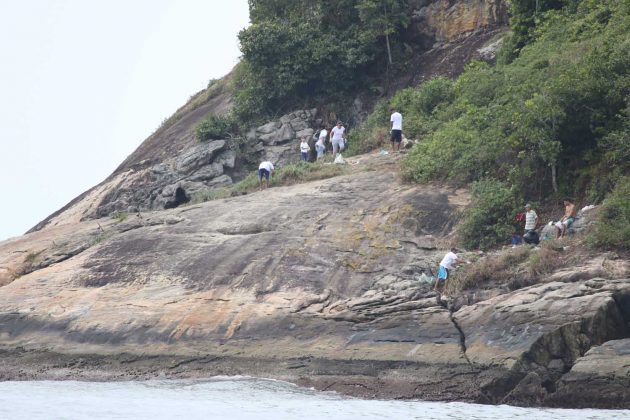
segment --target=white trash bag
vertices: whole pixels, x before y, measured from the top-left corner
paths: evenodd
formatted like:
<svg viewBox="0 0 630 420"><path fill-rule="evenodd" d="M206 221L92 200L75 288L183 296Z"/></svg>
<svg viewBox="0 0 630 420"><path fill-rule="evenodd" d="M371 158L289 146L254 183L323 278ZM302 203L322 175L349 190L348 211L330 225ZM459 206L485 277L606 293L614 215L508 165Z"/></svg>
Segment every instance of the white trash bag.
<svg viewBox="0 0 630 420"><path fill-rule="evenodd" d="M338 153L334 161L335 164L345 164L347 163L343 157L342 157L341 153Z"/></svg>

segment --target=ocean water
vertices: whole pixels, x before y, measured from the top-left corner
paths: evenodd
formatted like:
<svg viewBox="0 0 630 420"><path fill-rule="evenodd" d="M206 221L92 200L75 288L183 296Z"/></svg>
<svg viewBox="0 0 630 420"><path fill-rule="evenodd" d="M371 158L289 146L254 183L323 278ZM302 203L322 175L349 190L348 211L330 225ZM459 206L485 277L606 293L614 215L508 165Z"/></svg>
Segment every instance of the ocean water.
<svg viewBox="0 0 630 420"><path fill-rule="evenodd" d="M630 411L534 409L505 406L490 406L460 403L439 403L415 401L395 401L367 400L345 397L335 393L319 392L278 381L247 378L213 378L206 380L156 380L141 382L100 382L52 381L0 382L0 419L180 419L300 419L420 419L425 420L442 419L491 420L508 419L630 419Z"/></svg>

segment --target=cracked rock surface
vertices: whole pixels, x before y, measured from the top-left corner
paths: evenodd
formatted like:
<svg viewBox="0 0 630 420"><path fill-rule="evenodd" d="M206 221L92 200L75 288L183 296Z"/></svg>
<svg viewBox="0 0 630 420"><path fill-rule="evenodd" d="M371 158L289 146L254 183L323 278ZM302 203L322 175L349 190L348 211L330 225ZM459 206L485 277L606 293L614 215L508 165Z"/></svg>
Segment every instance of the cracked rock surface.
<svg viewBox="0 0 630 420"><path fill-rule="evenodd" d="M366 155L351 159L349 175L163 211L134 214L123 220L107 218L54 226L0 243L0 379L121 379L248 374L290 380L300 384L367 397L454 400L531 405L568 405L571 396L579 394L584 378L600 378L600 361L618 376L600 381L603 390L620 389L615 406L623 406L623 368L627 354L630 288L629 280L567 275L552 281L491 297L455 311L448 301L437 296L425 277L433 274L450 238L457 211L468 204L467 192L434 186L404 185L398 179L399 156Z"/></svg>

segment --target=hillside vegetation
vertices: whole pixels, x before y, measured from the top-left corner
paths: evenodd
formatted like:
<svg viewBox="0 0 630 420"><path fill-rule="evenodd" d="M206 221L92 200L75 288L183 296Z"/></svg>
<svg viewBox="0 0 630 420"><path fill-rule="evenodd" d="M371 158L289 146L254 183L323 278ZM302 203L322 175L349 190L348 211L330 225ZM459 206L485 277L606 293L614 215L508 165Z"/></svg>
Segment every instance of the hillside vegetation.
<svg viewBox="0 0 630 420"><path fill-rule="evenodd" d="M437 78L413 88L402 89L387 102L383 102L352 137L354 152L364 151L381 143L388 135L389 105L398 108L405 117L404 131L407 137L420 140L404 162L404 178L414 182L441 180L457 185L472 184L473 206L468 212L459 232L466 247L488 247L505 240L514 229L513 217L526 200L540 204L567 196L589 204L599 202L614 188L627 191L630 156L629 120L630 116L630 1L540 1L538 12L522 5L534 2L514 1L512 21L517 24L512 38L506 41L496 66L478 62L470 63L464 73L456 80ZM627 210L605 212L616 225L630 225ZM620 232L613 229L616 233L613 245L628 244L630 239L627 229ZM607 246L609 234L598 236L598 245ZM618 206L627 207L627 195Z"/></svg>
<svg viewBox="0 0 630 420"><path fill-rule="evenodd" d="M350 127L349 154L369 152L389 142L389 107L395 107L403 113L405 137L419 140L403 163L403 177L410 182L442 181L457 186L470 186L474 204L465 214L459 230L462 246L488 248L503 242L518 228L513 219L526 201L547 209L565 197L572 197L579 205L600 203L614 190L593 244L602 247L628 248L630 233L617 227L630 225L627 201L621 191L627 191L630 165L630 0L512 0L511 5L511 35L504 40L496 65L473 61L455 81L440 76L419 85L403 89L377 103L372 114L358 127ZM405 49L404 34L409 21L409 2L404 0L370 1L347 0L329 1L250 0L251 25L239 34L243 58L229 81L234 100L233 112L226 115L210 115L196 130L200 141L229 137L243 162L253 157L244 134L248 127L296 107L318 106L330 115L346 115L357 94L376 99L383 91L387 78L402 74L411 61L410 51Z"/></svg>

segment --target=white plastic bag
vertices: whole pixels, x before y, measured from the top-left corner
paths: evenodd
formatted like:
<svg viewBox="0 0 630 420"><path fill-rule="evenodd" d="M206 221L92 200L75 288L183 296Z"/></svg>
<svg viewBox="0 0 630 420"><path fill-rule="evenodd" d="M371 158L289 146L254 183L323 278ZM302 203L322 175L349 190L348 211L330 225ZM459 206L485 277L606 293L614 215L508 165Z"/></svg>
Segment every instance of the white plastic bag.
<svg viewBox="0 0 630 420"><path fill-rule="evenodd" d="M347 163L342 156L341 153L338 153L334 161L335 164L345 164Z"/></svg>

